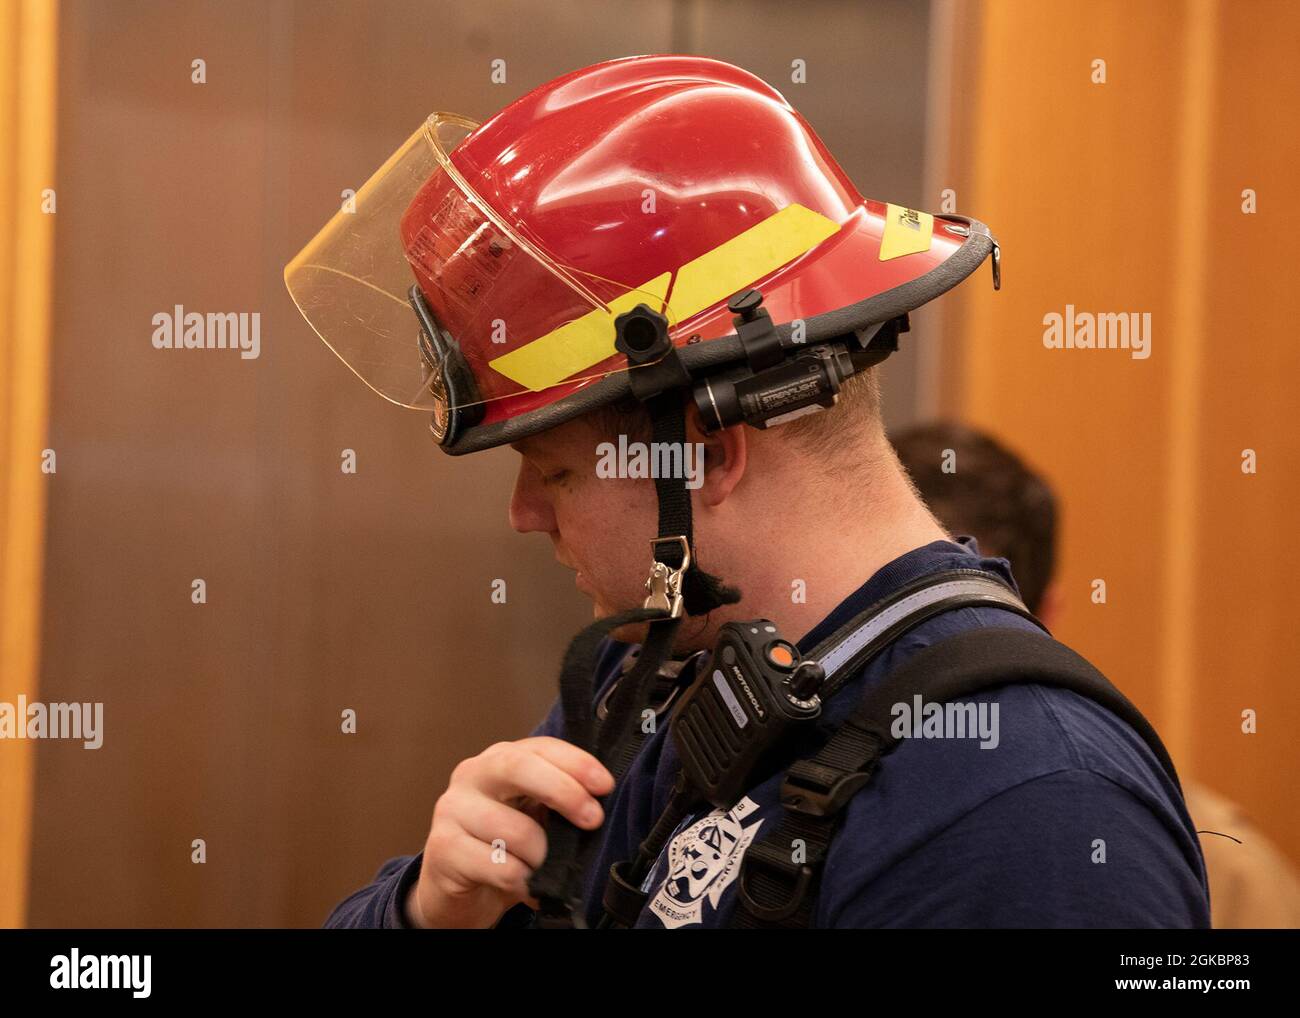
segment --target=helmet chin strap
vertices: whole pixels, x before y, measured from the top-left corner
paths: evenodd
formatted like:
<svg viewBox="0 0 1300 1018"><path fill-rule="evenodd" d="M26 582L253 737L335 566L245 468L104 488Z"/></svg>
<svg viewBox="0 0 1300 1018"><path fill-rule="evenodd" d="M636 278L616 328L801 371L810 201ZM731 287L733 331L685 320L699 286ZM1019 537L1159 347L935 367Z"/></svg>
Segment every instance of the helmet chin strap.
<svg viewBox="0 0 1300 1018"><path fill-rule="evenodd" d="M737 589L727 586L717 577L700 569L694 554L692 504L685 476L656 476L659 536L652 542L654 560L646 587L649 595L644 606L661 608L678 617L683 609L690 616L704 615L723 605L737 603L742 595ZM653 442L657 448L681 448L683 463L686 437L684 406L678 391L670 391L652 398L647 404L653 423ZM662 597L659 589L661 581L664 588Z"/></svg>
<svg viewBox="0 0 1300 1018"><path fill-rule="evenodd" d="M699 568L693 549L692 503L683 470L676 476L656 476L659 536L652 540L653 558L642 608L615 614L592 623L574 638L565 655L560 681L564 733L567 740L597 757L618 782L643 743L640 724L657 677L672 656L674 641L684 615L698 616L741 599L739 591ZM546 928L585 927L582 880L598 841L598 831L583 831L553 811L546 820L548 853L543 865L530 876L529 891L540 903L536 925ZM647 366L633 372L634 386L654 386L642 395L652 420L653 442L660 448L680 448L684 464L685 409L678 377L670 343L668 356L657 355L654 349L637 350ZM603 722L596 720L594 678L602 638L624 625L648 622L648 633L634 666L618 682ZM638 321L664 320L643 305L629 315L645 312ZM596 887L594 899L603 899L603 888Z"/></svg>

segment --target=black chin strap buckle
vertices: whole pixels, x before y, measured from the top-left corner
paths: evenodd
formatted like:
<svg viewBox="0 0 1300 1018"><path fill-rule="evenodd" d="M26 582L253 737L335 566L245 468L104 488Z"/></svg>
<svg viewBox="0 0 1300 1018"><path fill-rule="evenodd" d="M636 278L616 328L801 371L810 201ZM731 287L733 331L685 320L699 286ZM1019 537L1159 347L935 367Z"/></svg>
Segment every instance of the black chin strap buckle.
<svg viewBox="0 0 1300 1018"><path fill-rule="evenodd" d="M685 536L678 535L650 539L654 558L645 586L648 595L643 602L643 609L662 611L666 618L678 618L682 615L684 604L684 578L692 563L689 542ZM657 554L658 545L675 541L681 549L681 564L675 568L660 560Z"/></svg>

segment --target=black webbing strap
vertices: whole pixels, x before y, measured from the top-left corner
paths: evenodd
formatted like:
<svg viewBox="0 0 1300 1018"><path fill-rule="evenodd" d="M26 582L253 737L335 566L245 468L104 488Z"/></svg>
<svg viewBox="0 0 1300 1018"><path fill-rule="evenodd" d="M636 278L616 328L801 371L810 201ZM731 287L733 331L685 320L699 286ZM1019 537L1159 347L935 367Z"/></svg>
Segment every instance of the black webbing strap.
<svg viewBox="0 0 1300 1018"><path fill-rule="evenodd" d="M1008 684L1035 683L1068 689L1090 699L1118 715L1142 737L1176 786L1180 787L1175 768L1156 732L1135 706L1084 658L1051 638L1026 630L998 627L965 631L918 652L878 685L871 688L855 711L817 754L790 767L781 791L783 816L769 837L750 846L742 862L734 927L806 928L811 920L821 868L845 806L870 779L880 759L899 744L891 732L894 706L920 694L926 703L940 703Z"/></svg>
<svg viewBox="0 0 1300 1018"><path fill-rule="evenodd" d="M819 694L824 702L829 700L847 680L857 674L882 650L907 631L935 615L961 607L996 607L1009 610L1036 622L1015 593L1002 579L978 569L956 569L930 574L889 594L858 614L818 644L806 656L821 663L827 676ZM606 925L632 926L648 895L640 890L641 881L680 820L702 801L702 796L679 780L680 788L676 789L668 808L639 847L635 859L612 865L605 892Z"/></svg>
<svg viewBox="0 0 1300 1018"><path fill-rule="evenodd" d="M636 700L635 717L630 721L627 736L613 747L611 773L620 777L625 774L632 761L642 747L643 742L632 729L638 725L642 728L641 735L651 735L656 729L645 730L646 710L651 711L655 717L655 725L676 701L677 696L690 681L693 674L693 657L690 670L683 668L686 662L668 661L651 677L645 697ZM611 712L613 701L623 687L624 682L632 681L631 674L640 658L637 654L625 668L625 673L616 680L597 708L597 718L601 720Z"/></svg>
<svg viewBox="0 0 1300 1018"><path fill-rule="evenodd" d="M675 571L682 565L682 550L680 545L668 539L680 536L685 538L692 553L692 561L683 578L683 605L687 615L703 615L722 605L737 603L741 596L739 591L723 584L720 579L701 570L695 560L694 551L692 505L685 472L686 434L684 406L680 390L669 390L645 400L652 422L652 441L658 449L678 450L683 469L672 476L673 471L660 471L655 481L658 504L659 537L663 539L656 547L655 557Z"/></svg>
<svg viewBox="0 0 1300 1018"><path fill-rule="evenodd" d="M608 716L600 727L593 752L618 781L644 741L639 730L642 720L642 712L652 701L652 691L660 680L659 667L671 655L672 645L681 622L679 618L654 621L649 625L649 631L637 660L629 672L621 677L608 703ZM588 711L593 710L589 696Z"/></svg>
<svg viewBox="0 0 1300 1018"><path fill-rule="evenodd" d="M649 896L640 886L662 848L677 827L702 801L698 793L686 783L685 774L679 774L666 808L660 816L632 859L621 860L611 865L604 892L603 901L604 914L597 928L629 928L634 925Z"/></svg>
<svg viewBox="0 0 1300 1018"><path fill-rule="evenodd" d="M563 927L582 922L579 909L585 856L589 852L590 832L574 826L552 810L546 817L546 858L528 880L528 890L541 906L538 912L538 926ZM596 655L604 636L621 626L659 617L657 612L635 608L596 620L575 636L564 653L564 662L560 672L560 714L564 720L564 737L574 745L596 755L599 738L598 727L591 704ZM642 676L628 673L629 685L640 683Z"/></svg>

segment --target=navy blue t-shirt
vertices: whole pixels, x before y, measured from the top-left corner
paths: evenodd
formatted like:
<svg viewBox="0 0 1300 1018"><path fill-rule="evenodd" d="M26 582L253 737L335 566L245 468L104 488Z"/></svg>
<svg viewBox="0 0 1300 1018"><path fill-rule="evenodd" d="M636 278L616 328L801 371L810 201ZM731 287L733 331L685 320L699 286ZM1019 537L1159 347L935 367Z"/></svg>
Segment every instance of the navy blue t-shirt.
<svg viewBox="0 0 1300 1018"><path fill-rule="evenodd" d="M1209 928L1208 890L1201 849L1182 797L1142 738L1114 714L1078 694L1042 684L1005 685L968 698L988 719L997 704L996 746L993 738L905 738L879 765L870 783L851 800L827 855L813 915L815 928L920 927ZM645 884L650 896L636 926L647 928L725 927L735 906L736 878L747 846L779 823L781 771L754 787L729 810L703 810L678 825ZM605 804L601 846L586 877L588 921L597 921L603 879L611 863L631 857L667 804L680 766L665 723L652 733ZM936 542L908 553L883 567L798 643L804 653L870 605L923 575L959 568L978 568L1012 580L1006 560L980 557L973 539ZM1037 628L1005 609L979 607L946 612L925 622L893 643L827 704L818 723L828 736L852 711L865 692L919 650L965 630L983 626ZM402 904L419 873L421 854L387 861L373 882L335 907L327 927L406 927ZM610 641L604 646L596 681L598 692L608 687L631 646ZM532 734L564 737L559 702Z"/></svg>

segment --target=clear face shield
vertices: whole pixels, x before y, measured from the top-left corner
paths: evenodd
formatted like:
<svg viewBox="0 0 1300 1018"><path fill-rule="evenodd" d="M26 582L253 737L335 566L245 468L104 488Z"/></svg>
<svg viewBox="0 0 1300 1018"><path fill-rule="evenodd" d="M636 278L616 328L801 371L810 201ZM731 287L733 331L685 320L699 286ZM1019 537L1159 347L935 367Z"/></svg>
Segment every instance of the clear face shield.
<svg viewBox="0 0 1300 1018"><path fill-rule="evenodd" d="M676 323L666 303L671 274L650 280L620 281L587 273L552 256L524 224L495 209L477 194L455 159L456 148L478 127L473 121L450 114L432 114L285 267L285 282L300 312L330 349L376 392L400 406L433 411L435 438L448 443L459 429L480 421L490 403L557 385L601 378L628 367L615 347L614 318L642 303Z"/></svg>

